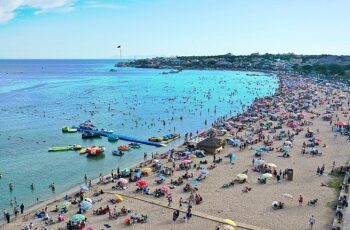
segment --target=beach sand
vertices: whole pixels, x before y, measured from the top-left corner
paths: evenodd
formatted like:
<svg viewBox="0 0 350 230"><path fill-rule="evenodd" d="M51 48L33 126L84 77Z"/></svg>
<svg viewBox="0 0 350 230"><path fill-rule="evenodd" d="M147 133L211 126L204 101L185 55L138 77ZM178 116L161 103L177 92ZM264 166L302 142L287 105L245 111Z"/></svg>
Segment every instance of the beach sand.
<svg viewBox="0 0 350 230"><path fill-rule="evenodd" d="M307 141L305 135L307 127L295 137L289 158L278 157L282 153L275 151L263 153L262 157L265 161L277 164L277 171L292 168L294 172L293 182L283 179L279 184L274 177L265 184L259 184L257 180L260 174L252 171L252 162L255 151L249 149L263 146L262 142L251 146L242 151L237 148L226 146L221 153L215 157L223 157L223 162L218 164L216 168L210 171L207 177L198 187L198 192L203 198L203 202L198 205L193 205L193 210L216 217L231 219L238 222L245 223L268 229L278 230L291 229L303 230L309 229L308 221L311 215L315 215L316 223L313 229L330 229L335 213L330 204L337 199L337 194L335 189L328 187L320 187L321 183L325 183L332 178L328 175L332 168L333 160L337 166L345 165L349 158L348 152L350 145L344 136L335 137L329 122L322 120L321 116L311 120L312 113L306 113L305 119L314 122L309 128L315 131L319 129L316 137L322 140L322 146L325 142L327 147L317 147L323 152L322 156L310 156L309 154L301 155L302 144ZM180 213L180 217L174 224L172 220L173 210L129 198L116 205L118 210L123 206L135 211L139 215L148 214L148 223L142 224L136 224L127 227L123 222L125 217L121 217L116 220L110 220L108 214L99 216L93 215L92 210L86 211L87 225L95 229L105 229L104 224L108 223L112 229L128 228L133 229L202 229L214 229L218 226L223 229L220 223L194 216L186 223L180 218L185 215ZM33 207L25 216L19 216L14 222L1 226L0 229L22 229L26 223L32 222L39 230L43 223L34 220L34 212L43 208L47 205L49 210L53 210L56 205L63 202L64 193L61 200L54 202L50 202ZM115 192L122 194L128 194L134 196L144 196L157 202L167 203L167 199L163 197L159 198L152 196L135 193L136 187L135 183L128 183L128 190ZM222 185L233 180L237 174L241 173L248 169L248 183L235 185L229 188L221 188ZM190 194L183 192L183 186L170 190L173 200L172 207L178 207L180 196L186 201ZM77 205L72 205L69 209L68 213L64 214L66 221L47 226L48 229L66 229L67 221L78 209ZM114 207L109 201L114 195L105 193L93 199L103 198L95 203L93 209L109 205L112 211ZM94 185L84 197L92 197L93 192L102 189L106 192L112 192L112 183L104 185ZM151 175L142 179L149 182L151 191L161 186L153 182L159 177ZM281 210L273 210L271 205L274 200L285 202L285 208ZM224 156L232 152L236 153L237 159L232 166ZM323 114L328 105L324 104L311 109L318 113ZM321 176L316 175L316 168L325 165L325 174ZM316 206L306 206L307 201L318 197L318 202ZM171 178L176 179L186 172L177 170ZM348 120L341 111L335 111L340 120ZM281 147L286 139L279 141L274 141L273 147ZM298 205L298 195L303 195L304 201L303 206ZM246 185L253 189L246 194L241 191ZM294 198L290 199L282 197L284 193L292 194ZM213 157L209 155L206 158L209 166L212 162ZM200 174L197 170L191 168L195 178ZM324 99L328 99L323 93L319 92L318 97ZM321 90L321 86L311 84L308 86ZM204 158L196 158L193 162L197 164ZM50 216L56 219L56 213L49 213ZM292 130L284 124L282 129ZM170 178L164 184L169 185ZM244 131L238 135L244 136ZM341 94L338 90L336 95Z"/></svg>

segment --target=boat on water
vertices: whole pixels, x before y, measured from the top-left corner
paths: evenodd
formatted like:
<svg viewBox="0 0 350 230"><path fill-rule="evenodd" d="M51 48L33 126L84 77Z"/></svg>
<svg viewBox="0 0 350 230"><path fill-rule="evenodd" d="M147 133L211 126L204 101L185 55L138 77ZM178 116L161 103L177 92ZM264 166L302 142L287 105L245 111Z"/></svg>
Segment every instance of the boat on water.
<svg viewBox="0 0 350 230"><path fill-rule="evenodd" d="M103 146L92 146L81 150L80 153L81 154L87 154L85 153L90 154L100 154L104 152L105 151L105 147Z"/></svg>
<svg viewBox="0 0 350 230"><path fill-rule="evenodd" d="M119 140L119 138L115 136L108 136L108 141L111 142L115 142Z"/></svg>
<svg viewBox="0 0 350 230"><path fill-rule="evenodd" d="M180 138L180 134L174 133L173 133L163 136L163 140L162 141L166 143L168 143L177 139Z"/></svg>
<svg viewBox="0 0 350 230"><path fill-rule="evenodd" d="M122 145L118 147L118 150L123 151L127 151L131 150L129 146L125 145Z"/></svg>
<svg viewBox="0 0 350 230"><path fill-rule="evenodd" d="M62 132L65 133L74 133L78 131L77 129L71 128L69 126L65 126L62 128Z"/></svg>
<svg viewBox="0 0 350 230"><path fill-rule="evenodd" d="M139 143L133 142L127 145L131 148L137 149L141 148L141 145Z"/></svg>
<svg viewBox="0 0 350 230"><path fill-rule="evenodd" d="M79 125L79 128L85 130L97 130L97 127L90 121L92 120L88 120L84 122Z"/></svg>
<svg viewBox="0 0 350 230"><path fill-rule="evenodd" d="M65 151L78 150L82 149L82 146L78 144L74 144L76 145L62 146L51 147L47 150L50 152Z"/></svg>
<svg viewBox="0 0 350 230"><path fill-rule="evenodd" d="M154 142L162 142L163 141L163 137L153 137L155 136L151 137L147 140Z"/></svg>
<svg viewBox="0 0 350 230"><path fill-rule="evenodd" d="M83 139L96 138L101 138L101 134L92 132L90 132L86 131L82 133L82 137Z"/></svg>
<svg viewBox="0 0 350 230"><path fill-rule="evenodd" d="M121 155L122 157L125 153L119 150L113 150L112 153L112 155L121 157Z"/></svg>

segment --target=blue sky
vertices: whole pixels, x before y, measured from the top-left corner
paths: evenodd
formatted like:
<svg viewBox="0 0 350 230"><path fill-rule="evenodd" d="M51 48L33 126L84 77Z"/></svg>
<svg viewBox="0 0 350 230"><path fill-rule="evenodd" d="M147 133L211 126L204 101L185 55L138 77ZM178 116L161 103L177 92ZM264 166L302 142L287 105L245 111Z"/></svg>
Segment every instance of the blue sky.
<svg viewBox="0 0 350 230"><path fill-rule="evenodd" d="M118 57L119 52L116 48L117 44L122 45L123 57L130 57L225 54L230 52L234 54L248 54L254 52L267 53L280 53L291 52L305 54L339 54L350 55L350 1L346 0L190 0L152 0L146 1L134 0L0 0L0 58L111 58Z"/></svg>

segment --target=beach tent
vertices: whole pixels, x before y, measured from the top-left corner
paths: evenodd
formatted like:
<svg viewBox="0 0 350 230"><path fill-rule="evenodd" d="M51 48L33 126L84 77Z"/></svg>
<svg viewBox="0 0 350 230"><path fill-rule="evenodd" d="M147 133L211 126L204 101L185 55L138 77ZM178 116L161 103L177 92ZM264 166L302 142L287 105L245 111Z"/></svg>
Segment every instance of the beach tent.
<svg viewBox="0 0 350 230"><path fill-rule="evenodd" d="M205 139L198 143L197 144L197 148L203 150L207 153L213 154L217 152L219 150L224 147L225 143L222 139L217 138L213 137L208 137L210 138Z"/></svg>

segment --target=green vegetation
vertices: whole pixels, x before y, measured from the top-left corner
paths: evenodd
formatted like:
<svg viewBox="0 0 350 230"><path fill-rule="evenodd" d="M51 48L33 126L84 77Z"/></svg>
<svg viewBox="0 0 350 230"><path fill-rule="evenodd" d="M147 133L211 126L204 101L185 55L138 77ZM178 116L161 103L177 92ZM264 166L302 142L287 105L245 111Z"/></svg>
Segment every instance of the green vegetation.
<svg viewBox="0 0 350 230"><path fill-rule="evenodd" d="M327 183L328 186L335 189L338 192L336 193L340 192L341 184L342 186L345 174L342 170L342 167L337 167L339 168L335 168L329 175L332 177Z"/></svg>

